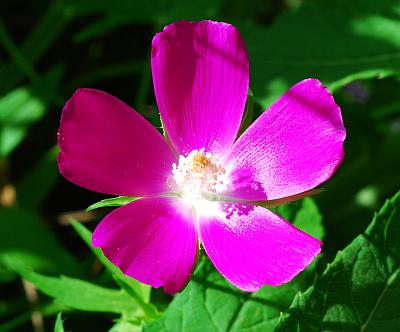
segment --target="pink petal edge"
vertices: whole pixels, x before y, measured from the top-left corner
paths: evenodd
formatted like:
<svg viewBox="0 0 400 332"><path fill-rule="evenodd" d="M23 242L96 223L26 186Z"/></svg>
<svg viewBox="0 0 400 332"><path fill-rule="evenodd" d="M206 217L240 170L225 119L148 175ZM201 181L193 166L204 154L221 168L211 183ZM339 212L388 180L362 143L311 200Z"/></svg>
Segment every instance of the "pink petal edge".
<svg viewBox="0 0 400 332"><path fill-rule="evenodd" d="M307 191L328 180L336 171L344 156L343 143L346 136L340 109L327 89L317 79L307 79L296 84L258 118L241 136L226 156L225 166L228 170L232 183L226 195L231 198L247 200L271 200L293 195Z"/></svg>
<svg viewBox="0 0 400 332"><path fill-rule="evenodd" d="M288 282L309 265L314 258L320 253L322 243L318 240L298 229L280 217L268 210L260 207L240 203L218 202L210 202L213 206L200 215L199 223L200 227L200 236L204 249L216 268L224 277L241 290L252 292L256 291L265 284L275 286ZM207 215L207 211L213 211Z"/></svg>
<svg viewBox="0 0 400 332"><path fill-rule="evenodd" d="M167 181L171 175L172 163L176 162L176 157L161 134L157 132L149 122L120 100L104 92L91 89L78 89L68 101L63 109L58 136L58 143L61 150L57 160L60 172L65 178L79 186L95 191L109 194L139 196L169 192L171 189Z"/></svg>
<svg viewBox="0 0 400 332"><path fill-rule="evenodd" d="M92 242L94 247L100 247L107 258L129 276L141 282L157 288L163 286L166 293L173 294L179 291L186 285L194 265L197 251L197 238L191 209L186 207L180 199L176 198L144 198L130 203L115 210L105 217L94 231Z"/></svg>
<svg viewBox="0 0 400 332"><path fill-rule="evenodd" d="M242 117L247 96L249 80L249 67L246 47L237 29L229 24L210 21L191 22L187 21L179 21L165 27L163 31L157 34L153 40L151 61L154 87L157 101L164 126L174 146L181 155L188 155L192 150L204 148L206 151L222 155L233 143L238 131Z"/></svg>

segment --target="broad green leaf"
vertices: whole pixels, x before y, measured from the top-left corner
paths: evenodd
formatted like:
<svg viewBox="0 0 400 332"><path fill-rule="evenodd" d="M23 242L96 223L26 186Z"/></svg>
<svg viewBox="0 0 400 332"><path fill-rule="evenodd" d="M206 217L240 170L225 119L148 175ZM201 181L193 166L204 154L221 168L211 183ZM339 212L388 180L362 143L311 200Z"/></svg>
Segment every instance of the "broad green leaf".
<svg viewBox="0 0 400 332"><path fill-rule="evenodd" d="M56 303L75 309L85 311L102 312L106 312L124 314L129 314L137 310L137 306L130 296L123 290L111 289L96 285L89 282L64 276L58 277L51 277L39 274L28 269L17 262L12 264L14 270L24 278L33 283L40 291L53 298Z"/></svg>
<svg viewBox="0 0 400 332"><path fill-rule="evenodd" d="M298 280L278 287L266 286L256 293L244 293L233 286L222 277L207 260L203 259L199 264L192 279L184 290L175 297L161 318L144 326L144 332L195 332L199 331L218 332L258 332L271 331L277 323L281 312L288 308L294 296L299 290L303 276L299 276Z"/></svg>
<svg viewBox="0 0 400 332"><path fill-rule="evenodd" d="M115 279L121 287L126 290L140 307L146 315L150 318L156 317L158 314L157 310L150 302L149 304L150 298L151 287L147 285L141 283L136 280L125 275L120 271L120 269L110 262L102 253L101 249L97 248L93 248L91 242L92 234L88 229L78 222L72 221L71 223L75 230L106 268L111 272Z"/></svg>
<svg viewBox="0 0 400 332"><path fill-rule="evenodd" d="M79 275L79 264L76 260L59 242L52 232L43 224L38 216L32 213L16 208L0 208L0 225L1 229L0 236L0 262L4 267L8 267L8 261L3 258L7 256L21 261L25 264L41 272L58 273L66 273L74 275Z"/></svg>
<svg viewBox="0 0 400 332"><path fill-rule="evenodd" d="M65 331L64 328L63 324L62 315L61 313L58 313L55 324L54 331L55 332L63 332Z"/></svg>
<svg viewBox="0 0 400 332"><path fill-rule="evenodd" d="M265 286L259 291L255 293L245 293L240 291L224 279L204 256L198 265L193 277L186 288L174 298L162 317L144 326L144 332L193 332L200 331L219 332L223 331L236 332L257 332L272 331L278 322L282 311L287 310L296 293L307 288L314 276L315 263L289 283L277 287ZM314 202L310 198L299 204L289 207L300 225L307 229L311 229L311 225L319 225L313 231L315 236L322 234L321 216Z"/></svg>
<svg viewBox="0 0 400 332"><path fill-rule="evenodd" d="M296 296L288 312L283 318L281 324L275 331L339 331L388 332L400 330L400 304L399 300L400 288L400 191L382 207L364 233L355 238L343 251L339 252L334 260L312 286L307 291Z"/></svg>
<svg viewBox="0 0 400 332"><path fill-rule="evenodd" d="M91 211L100 208L105 207L109 207L122 206L135 200L140 199L140 197L119 196L102 200L89 206L86 210L87 211Z"/></svg>
<svg viewBox="0 0 400 332"><path fill-rule="evenodd" d="M299 9L285 12L278 17L270 27L263 27L252 24L239 26L249 50L251 74L251 83L256 99L266 108L288 89L292 85L301 80L310 77L318 78L332 90L337 89L357 79L366 79L374 77L384 77L398 74L400 70L400 36L398 32L400 28L400 5L399 1L385 0L380 1L370 0L336 0L329 3L314 0L305 2Z"/></svg>

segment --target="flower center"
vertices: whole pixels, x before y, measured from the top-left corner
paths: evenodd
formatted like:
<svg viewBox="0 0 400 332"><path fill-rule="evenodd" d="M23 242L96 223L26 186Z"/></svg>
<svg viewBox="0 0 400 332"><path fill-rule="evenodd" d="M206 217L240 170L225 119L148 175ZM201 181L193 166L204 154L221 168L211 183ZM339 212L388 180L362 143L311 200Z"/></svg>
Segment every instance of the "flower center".
<svg viewBox="0 0 400 332"><path fill-rule="evenodd" d="M193 204L200 199L206 199L224 190L227 182L225 169L220 164L220 159L209 152L205 153L204 148L199 150L194 150L187 156L179 156L179 164L173 164L172 167L173 178L178 186L181 194L188 203Z"/></svg>

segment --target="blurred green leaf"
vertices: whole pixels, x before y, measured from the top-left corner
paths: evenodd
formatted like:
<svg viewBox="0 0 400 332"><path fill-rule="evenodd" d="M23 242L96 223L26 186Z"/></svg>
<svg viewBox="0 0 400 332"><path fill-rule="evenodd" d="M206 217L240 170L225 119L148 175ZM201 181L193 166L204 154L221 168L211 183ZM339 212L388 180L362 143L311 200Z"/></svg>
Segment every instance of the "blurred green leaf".
<svg viewBox="0 0 400 332"><path fill-rule="evenodd" d="M113 1L103 0L88 0L84 2L76 0L68 0L68 3L72 8L74 15L86 15L89 13L101 13L105 16L91 24L77 34L75 39L80 42L95 37L120 26L132 23L152 23L158 26L167 24L171 22L183 19L194 20L200 20L206 17L211 18L216 16L223 2L222 0L211 1L207 0L194 0L190 1L182 0L138 0L134 1L128 0L117 0Z"/></svg>
<svg viewBox="0 0 400 332"><path fill-rule="evenodd" d="M140 324L134 324L128 321L123 320L118 322L108 331L111 332L138 332L142 331Z"/></svg>
<svg viewBox="0 0 400 332"><path fill-rule="evenodd" d="M319 331L323 330L348 331L375 331L388 332L400 330L399 294L400 283L400 191L392 199L387 201L364 233L360 235L342 251L339 252L333 262L328 266L324 272L306 292L298 294L295 298L288 313L284 317L276 331Z"/></svg>
<svg viewBox="0 0 400 332"><path fill-rule="evenodd" d="M147 285L141 283L136 280L125 275L120 271L118 267L111 263L102 253L101 249L97 248L93 248L92 243L92 235L90 231L81 224L73 220L71 223L75 230L101 262L112 274L120 286L124 288L127 292L140 307L147 316L147 317L152 318L158 315L157 309L150 303L149 304L150 298L151 287Z"/></svg>
<svg viewBox="0 0 400 332"><path fill-rule="evenodd" d="M353 1L341 0L334 0L327 5L325 1L306 1L299 9L285 12L278 17L269 28L258 26L253 23L239 25L248 47L251 67L251 84L256 99L266 108L288 89L292 85L301 80L310 77L318 78L333 91L357 79L364 79L394 75L400 72L400 5L399 1L385 0L380 1L370 0L357 0Z"/></svg>
<svg viewBox="0 0 400 332"><path fill-rule="evenodd" d="M36 26L30 29L30 34L21 44L19 48L19 52L24 55L24 60L29 66L34 67L34 65L42 56L66 25L72 17L70 7L61 1L53 1L47 8L43 10L43 14ZM21 70L18 64L13 61L11 62L0 66L0 95L4 94L14 87L26 76L26 71Z"/></svg>
<svg viewBox="0 0 400 332"><path fill-rule="evenodd" d="M29 169L29 172L21 179L17 182L16 187L18 200L18 204L26 210L34 211L39 209L40 206L49 193L54 187L58 180L59 176L56 162L56 158L59 151L58 146L55 146L45 153L45 154L33 168ZM43 179L47 179L44 182Z"/></svg>
<svg viewBox="0 0 400 332"><path fill-rule="evenodd" d="M16 331L17 327L31 320L32 315L33 311L40 312L44 317L53 316L61 311L65 311L68 309L56 303L46 303L48 304L43 304L32 310L26 312L4 323L0 324L0 332Z"/></svg>
<svg viewBox="0 0 400 332"><path fill-rule="evenodd" d="M124 290L110 289L93 284L89 282L64 276L58 277L51 277L39 274L29 270L19 263L10 263L14 270L24 278L33 283L40 291L53 298L56 303L78 310L100 312L106 312L124 314L130 314L136 311L137 307L128 294Z"/></svg>
<svg viewBox="0 0 400 332"><path fill-rule="evenodd" d="M0 157L4 157L11 153L25 137L30 127L44 116L49 107L49 103L59 101L57 90L58 84L63 73L63 66L54 66L39 79L29 86L15 89L0 98Z"/></svg>
<svg viewBox="0 0 400 332"><path fill-rule="evenodd" d="M32 80L37 80L37 75L29 62L25 58L24 54L19 51L18 47L14 43L6 29L1 19L0 20L0 42L16 65L22 72Z"/></svg>
<svg viewBox="0 0 400 332"><path fill-rule="evenodd" d="M63 324L62 315L61 313L58 313L55 324L54 331L55 332L63 332L65 331L64 328Z"/></svg>
<svg viewBox="0 0 400 332"><path fill-rule="evenodd" d="M32 91L27 88L19 88L12 91L0 99L0 157L3 157L9 154L23 139L30 125L40 119L44 115L46 106L42 100L33 95Z"/></svg>
<svg viewBox="0 0 400 332"><path fill-rule="evenodd" d="M226 331L235 332L257 332L272 331L278 322L281 312L287 310L293 298L298 291L307 289L314 276L315 263L289 283L277 287L265 286L256 293L245 293L238 290L223 278L207 260L203 258L199 264L192 279L184 290L175 297L162 317L149 324L145 325L144 332L154 332L205 331L214 332ZM295 217L295 225L310 230L316 235L321 236L323 229L321 222L321 216L314 202L309 197L300 204L286 206L286 212L289 208Z"/></svg>
<svg viewBox="0 0 400 332"><path fill-rule="evenodd" d="M71 254L65 249L62 246L52 232L40 221L39 217L34 214L15 208L0 208L0 223L1 227L0 238L0 261L6 268L10 259L5 259L6 257L19 260L25 264L41 272L58 273L66 273L76 275L80 274L79 264Z"/></svg>
<svg viewBox="0 0 400 332"><path fill-rule="evenodd" d="M139 197L117 196L119 197L115 197L107 199L102 200L89 206L86 210L87 211L91 211L99 208L106 207L110 207L121 206L141 198Z"/></svg>

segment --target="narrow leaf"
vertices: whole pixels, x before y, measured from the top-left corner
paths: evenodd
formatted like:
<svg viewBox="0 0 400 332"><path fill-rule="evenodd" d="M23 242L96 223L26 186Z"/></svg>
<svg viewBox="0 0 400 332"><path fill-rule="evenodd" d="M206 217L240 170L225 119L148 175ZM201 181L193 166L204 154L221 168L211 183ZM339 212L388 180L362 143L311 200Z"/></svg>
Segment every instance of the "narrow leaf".
<svg viewBox="0 0 400 332"><path fill-rule="evenodd" d="M63 332L65 331L64 328L63 324L62 315L61 313L58 313L55 324L54 331L55 332Z"/></svg>
<svg viewBox="0 0 400 332"><path fill-rule="evenodd" d="M89 206L86 210L88 212L99 208L106 207L110 207L121 206L141 198L139 197L117 196L119 197L115 197L102 200Z"/></svg>
<svg viewBox="0 0 400 332"><path fill-rule="evenodd" d="M14 261L13 266L14 270L24 278L30 281L41 291L54 299L56 303L75 309L84 311L105 312L127 314L136 311L137 307L128 294L124 290L110 289L96 285L89 282L64 276L58 277L51 277L39 274L28 269Z"/></svg>
<svg viewBox="0 0 400 332"><path fill-rule="evenodd" d="M122 320L118 322L108 331L111 332L140 332L141 330L141 328L139 324L134 324L130 322L123 320Z"/></svg>
<svg viewBox="0 0 400 332"><path fill-rule="evenodd" d="M318 188L316 189L312 189L305 192L282 198L272 200L260 201L255 201L251 202L252 204L270 209L278 206L291 203L299 200L303 198L315 195L320 193L324 191L324 189L322 188Z"/></svg>

